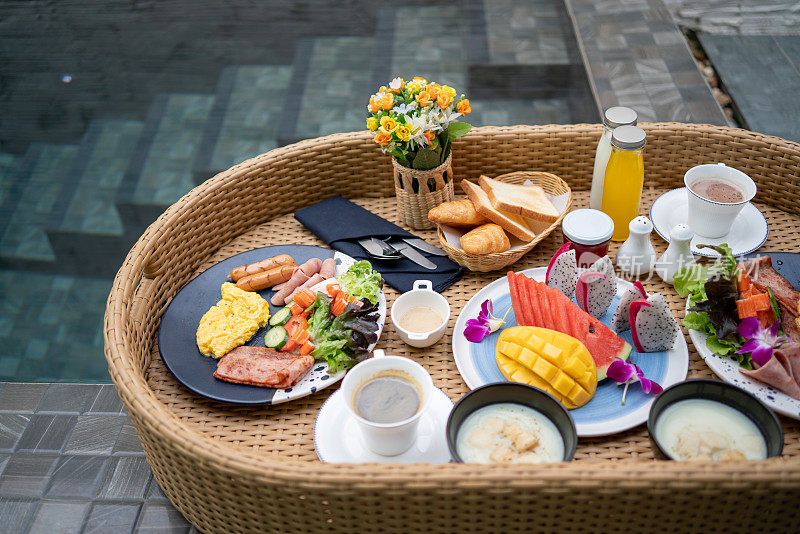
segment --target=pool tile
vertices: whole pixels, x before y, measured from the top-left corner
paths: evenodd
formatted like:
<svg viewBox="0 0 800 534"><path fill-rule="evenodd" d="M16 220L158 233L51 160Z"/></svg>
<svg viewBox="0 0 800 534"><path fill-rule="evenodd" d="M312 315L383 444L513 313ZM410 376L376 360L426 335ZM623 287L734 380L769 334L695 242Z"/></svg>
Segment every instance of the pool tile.
<svg viewBox="0 0 800 534"><path fill-rule="evenodd" d="M43 501L40 505L35 515L28 532L30 534L69 534L81 532L83 522L90 505L88 501L83 502L67 501Z"/></svg>
<svg viewBox="0 0 800 534"><path fill-rule="evenodd" d="M96 498L102 499L143 499L151 474L150 469L143 456L122 456L120 457L112 457L108 463Z"/></svg>
<svg viewBox="0 0 800 534"><path fill-rule="evenodd" d="M75 416L63 415L42 415L37 413L32 416L28 425L17 446L17 450L33 452L57 452L62 449L69 434L77 420Z"/></svg>
<svg viewBox="0 0 800 534"><path fill-rule="evenodd" d="M91 415L78 416L73 431L65 448L65 453L78 454L92 454L97 455L110 454L126 418L122 416L118 417Z"/></svg>
<svg viewBox="0 0 800 534"><path fill-rule="evenodd" d="M10 533L23 532L25 525L27 525L37 506L37 501L29 500L17 499L0 496L0 518L2 518L2 524L0 524L0 531Z"/></svg>
<svg viewBox="0 0 800 534"><path fill-rule="evenodd" d="M113 385L102 385L94 399L90 400L85 412L93 414L107 413L114 414L121 414L125 412L121 401Z"/></svg>
<svg viewBox="0 0 800 534"><path fill-rule="evenodd" d="M135 532L150 533L154 534L159 533L174 533L189 532L191 528L191 524L184 518L178 510L168 503L164 504L158 503L145 503L141 512Z"/></svg>
<svg viewBox="0 0 800 534"><path fill-rule="evenodd" d="M104 534L110 532L117 534L121 534L130 533L134 528L141 506L140 504L111 504L95 503L91 510L87 520L83 534Z"/></svg>
<svg viewBox="0 0 800 534"><path fill-rule="evenodd" d="M97 490L105 466L106 458L95 456L62 456L59 460L51 477L51 483L46 492L47 497L55 497L74 498L78 497L91 498Z"/></svg>
<svg viewBox="0 0 800 534"><path fill-rule="evenodd" d="M40 496L48 480L49 475L58 458L56 455L36 454L23 454L17 453L12 456L0 478L0 495L38 497Z"/></svg>
<svg viewBox="0 0 800 534"><path fill-rule="evenodd" d="M51 384L45 392L38 406L38 412L53 412L82 413L89 401L97 395L101 386L96 385L74 384Z"/></svg>
<svg viewBox="0 0 800 534"><path fill-rule="evenodd" d="M29 413L35 410L44 392L48 386L43 384L8 383L0 392L0 411L10 411L20 413Z"/></svg>
<svg viewBox="0 0 800 534"><path fill-rule="evenodd" d="M127 454L143 454L143 450L135 429L129 419L125 421L113 449L114 455Z"/></svg>
<svg viewBox="0 0 800 534"><path fill-rule="evenodd" d="M159 485L156 479L152 477L149 485L147 490L146 499L149 501L167 501L168 499Z"/></svg>
<svg viewBox="0 0 800 534"><path fill-rule="evenodd" d="M32 416L21 414L0 414L0 451L5 451L9 452L13 450L17 442L22 435Z"/></svg>

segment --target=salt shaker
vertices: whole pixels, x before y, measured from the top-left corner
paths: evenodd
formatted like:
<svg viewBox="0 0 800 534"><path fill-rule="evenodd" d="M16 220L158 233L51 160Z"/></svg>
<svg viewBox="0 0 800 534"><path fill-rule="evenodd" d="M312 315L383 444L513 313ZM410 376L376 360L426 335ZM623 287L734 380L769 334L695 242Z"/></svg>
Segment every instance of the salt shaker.
<svg viewBox="0 0 800 534"><path fill-rule="evenodd" d="M637 277L643 274L650 274L656 262L657 256L650 239L654 226L647 216L638 216L631 220L629 227L630 233L628 238L620 247L616 256L616 265L623 273Z"/></svg>
<svg viewBox="0 0 800 534"><path fill-rule="evenodd" d="M682 268L694 265L695 263L694 257L691 251L691 241L694 236L694 234L688 226L684 224L677 224L670 232L670 240L668 248L658 260L655 266L656 272L666 283L673 284L674 274Z"/></svg>

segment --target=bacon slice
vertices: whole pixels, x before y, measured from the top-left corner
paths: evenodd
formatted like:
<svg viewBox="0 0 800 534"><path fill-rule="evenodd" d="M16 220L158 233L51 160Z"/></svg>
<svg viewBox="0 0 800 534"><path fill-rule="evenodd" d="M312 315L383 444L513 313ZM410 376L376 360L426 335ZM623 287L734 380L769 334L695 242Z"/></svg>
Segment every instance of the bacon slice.
<svg viewBox="0 0 800 534"><path fill-rule="evenodd" d="M279 389L291 387L299 381L313 365L315 359L309 355L301 355L290 353L284 353L265 347L240 346L231 351L220 359L216 370L213 376L218 379L229 382L264 387L270 387Z"/></svg>
<svg viewBox="0 0 800 534"><path fill-rule="evenodd" d="M800 293L781 275L773 268L770 255L765 255L757 258L753 258L740 263L739 267L747 272L750 276L753 284L759 291L766 292L770 287L780 305L782 320L781 326L786 334L795 341L800 341Z"/></svg>

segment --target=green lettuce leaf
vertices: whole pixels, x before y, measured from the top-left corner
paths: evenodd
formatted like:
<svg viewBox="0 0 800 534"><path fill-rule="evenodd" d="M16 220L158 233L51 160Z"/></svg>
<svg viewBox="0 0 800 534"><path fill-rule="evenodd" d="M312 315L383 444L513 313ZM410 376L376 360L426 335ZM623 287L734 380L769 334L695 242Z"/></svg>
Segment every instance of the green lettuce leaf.
<svg viewBox="0 0 800 534"><path fill-rule="evenodd" d="M362 260L354 263L346 272L338 277L339 282L342 284L347 293L359 300L366 298L373 304L377 304L377 298L382 286L382 279L379 273L373 270L371 265L367 260Z"/></svg>

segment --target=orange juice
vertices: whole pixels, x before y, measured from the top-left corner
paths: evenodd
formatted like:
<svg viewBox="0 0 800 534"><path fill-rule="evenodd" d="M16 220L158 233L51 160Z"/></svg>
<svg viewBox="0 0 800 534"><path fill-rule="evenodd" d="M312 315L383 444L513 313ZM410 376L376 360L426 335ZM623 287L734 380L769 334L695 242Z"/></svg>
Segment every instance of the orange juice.
<svg viewBox="0 0 800 534"><path fill-rule="evenodd" d="M614 223L614 232L612 237L613 241L623 241L628 238L630 221L638 215L644 176L643 152L644 142L644 131L634 126L624 126L615 129L612 139L612 151L606 168L601 210L611 217ZM638 132L626 129L640 130Z"/></svg>

